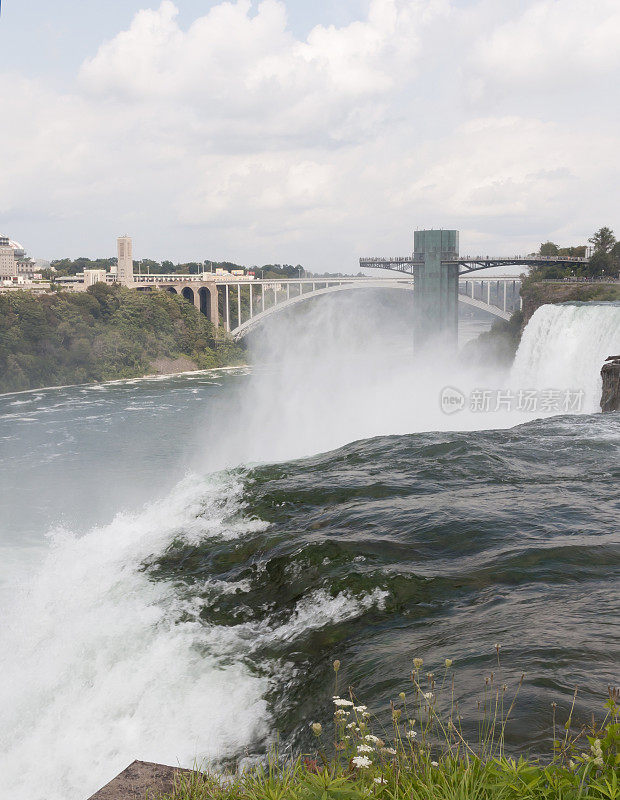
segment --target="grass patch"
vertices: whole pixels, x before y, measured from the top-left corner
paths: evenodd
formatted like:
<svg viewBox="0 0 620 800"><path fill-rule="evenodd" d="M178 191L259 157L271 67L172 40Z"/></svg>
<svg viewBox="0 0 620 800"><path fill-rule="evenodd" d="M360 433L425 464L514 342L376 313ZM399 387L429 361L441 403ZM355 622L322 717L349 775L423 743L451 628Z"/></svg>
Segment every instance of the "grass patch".
<svg viewBox="0 0 620 800"><path fill-rule="evenodd" d="M600 719L580 726L573 720L576 694L568 718L561 723L555 720L556 708L553 704L553 735L547 760L508 756L505 746L506 727L517 702L524 675L511 693L505 684L498 683L494 673L485 678L484 690L477 707L480 711L478 741L468 742L463 735L451 659L447 659L437 676L424 670L422 659L415 659L407 692L402 692L391 705L391 726L381 729L366 707L358 701L352 689L338 694L339 661L334 662L335 677L334 716L328 727L318 722L309 722L316 744L314 751L284 760L274 750L259 766L243 771L220 773L202 768L191 774L179 776L175 792L164 800L360 800L367 797L394 800L510 800L517 798L536 800L620 800L620 727L618 713L620 691L611 688ZM500 667L499 649L497 645L497 675Z"/></svg>

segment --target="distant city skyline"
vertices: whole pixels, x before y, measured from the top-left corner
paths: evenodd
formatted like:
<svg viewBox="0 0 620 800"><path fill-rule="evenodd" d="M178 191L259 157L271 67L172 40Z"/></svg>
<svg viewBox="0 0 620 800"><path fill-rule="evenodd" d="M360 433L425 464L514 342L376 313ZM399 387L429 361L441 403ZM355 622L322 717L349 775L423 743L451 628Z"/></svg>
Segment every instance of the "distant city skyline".
<svg viewBox="0 0 620 800"><path fill-rule="evenodd" d="M23 244L34 258L111 256L118 234L129 229L136 243L136 257L181 262L209 259L244 264L303 263L309 270L356 272L359 255L411 251L414 226L459 228L462 252L530 252L547 237L563 245L583 244L600 225L620 226L617 147L618 109L611 99L620 73L620 8L615 0L598 0L595 13L585 0L508 0L500 4L484 0L350 0L231 2L195 0L124 2L4 0L0 22L0 89L12 123L0 126L0 231Z"/></svg>

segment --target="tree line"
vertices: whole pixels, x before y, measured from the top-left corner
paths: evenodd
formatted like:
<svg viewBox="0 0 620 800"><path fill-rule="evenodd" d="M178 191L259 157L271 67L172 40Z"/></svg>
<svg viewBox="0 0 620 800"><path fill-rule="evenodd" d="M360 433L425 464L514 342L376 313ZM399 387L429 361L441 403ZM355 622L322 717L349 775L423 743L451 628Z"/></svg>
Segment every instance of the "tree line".
<svg viewBox="0 0 620 800"><path fill-rule="evenodd" d="M620 270L620 243L616 239L612 229L606 226L598 229L588 240L592 250L590 258L584 263L565 266L551 264L536 268L531 274L535 279L550 279L574 276L592 278L592 277L617 276ZM550 240L540 244L539 253L544 256L586 257L588 248L584 245L573 247L561 247Z"/></svg>
<svg viewBox="0 0 620 800"><path fill-rule="evenodd" d="M244 361L241 349L228 340L217 340L214 327L192 304L167 292L139 292L116 285L99 283L80 293L58 292L38 296L24 291L0 294L0 392L25 390L45 386L83 383L135 377L154 372L153 361L186 356L199 368L209 368Z"/></svg>

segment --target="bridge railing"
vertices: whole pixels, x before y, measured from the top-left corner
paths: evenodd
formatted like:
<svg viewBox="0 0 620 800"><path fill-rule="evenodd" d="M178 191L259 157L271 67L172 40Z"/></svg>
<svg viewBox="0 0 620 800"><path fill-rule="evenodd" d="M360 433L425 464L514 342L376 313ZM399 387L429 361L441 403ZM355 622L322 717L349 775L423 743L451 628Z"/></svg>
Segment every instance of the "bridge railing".
<svg viewBox="0 0 620 800"><path fill-rule="evenodd" d="M454 258L447 258L442 260L455 263L464 262L471 262L475 263L486 262L508 262L519 263L544 262L555 263L559 262L586 263L590 260L586 257L568 256L544 256L539 254L504 256L496 256L488 255L465 255ZM379 257L363 257L359 259L360 264L371 263L392 264L421 264L422 262L413 256Z"/></svg>

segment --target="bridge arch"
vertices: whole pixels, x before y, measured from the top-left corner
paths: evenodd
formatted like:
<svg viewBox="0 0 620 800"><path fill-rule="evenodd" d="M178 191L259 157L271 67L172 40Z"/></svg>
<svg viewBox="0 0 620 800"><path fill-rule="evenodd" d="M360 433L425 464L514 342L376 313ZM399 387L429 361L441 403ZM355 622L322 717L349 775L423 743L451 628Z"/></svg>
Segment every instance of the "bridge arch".
<svg viewBox="0 0 620 800"><path fill-rule="evenodd" d="M189 302L193 304L195 303L194 291L191 287L185 286L181 291L182 296Z"/></svg>
<svg viewBox="0 0 620 800"><path fill-rule="evenodd" d="M496 306L487 304L486 302L459 293L458 301L477 308L486 312L496 317L507 321L510 319L513 312L505 311Z"/></svg>
<svg viewBox="0 0 620 800"><path fill-rule="evenodd" d="M377 282L347 283L329 286L300 294L271 306L255 315L230 331L235 340L240 340L257 327L267 318L272 315L298 304L312 299L316 297L337 292L358 289L367 288L398 289L402 290L413 291L413 281L405 283L399 282L389 283L384 279Z"/></svg>
<svg viewBox="0 0 620 800"><path fill-rule="evenodd" d="M414 292L413 280L405 282L390 282L382 279L375 282L353 283L345 283L326 287L309 292L302 293L284 301L278 303L254 315L249 319L230 331L235 340L240 340L257 327L267 318L286 309L319 296L342 291L376 288ZM477 299L472 298L466 295L459 294L458 300L485 311L499 318L506 320L510 319L511 313Z"/></svg>

